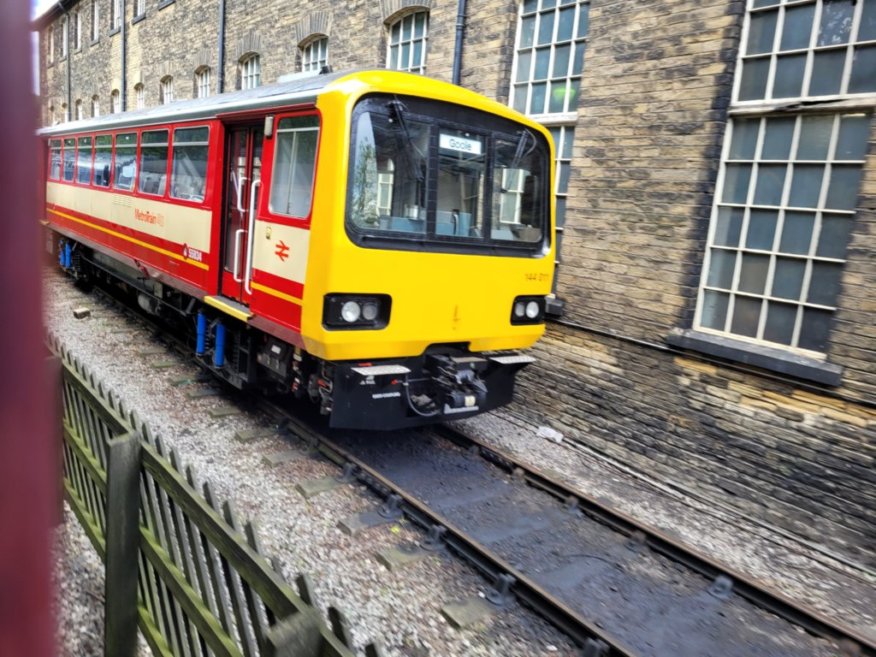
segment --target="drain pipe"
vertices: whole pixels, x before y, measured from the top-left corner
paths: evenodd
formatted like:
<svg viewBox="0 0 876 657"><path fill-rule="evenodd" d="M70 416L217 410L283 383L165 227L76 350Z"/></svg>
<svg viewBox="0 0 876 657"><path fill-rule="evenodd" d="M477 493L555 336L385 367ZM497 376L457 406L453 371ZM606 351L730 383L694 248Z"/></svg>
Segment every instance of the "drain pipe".
<svg viewBox="0 0 876 657"><path fill-rule="evenodd" d="M65 9L62 2L58 2L58 7L63 11L66 18L64 26L65 33L61 37L67 45L66 50L66 76L67 98L67 113L66 120L71 121L75 120L79 117L74 116L74 109L72 101L72 49L70 41L70 17L69 10Z"/></svg>
<svg viewBox="0 0 876 657"><path fill-rule="evenodd" d="M225 68L224 64L225 50L225 32L226 10L226 0L219 0L218 54L217 89L217 93L224 93L224 74Z"/></svg>
<svg viewBox="0 0 876 657"><path fill-rule="evenodd" d="M121 48L121 59L120 102L120 112L126 111L127 98L126 67L126 52L127 48L126 39L126 4L125 0L119 0L120 4L121 24L120 28ZM112 103L112 98L110 98L110 114L113 110Z"/></svg>
<svg viewBox="0 0 876 657"><path fill-rule="evenodd" d="M456 26L456 31L454 53L452 76L452 80L453 84L459 85L461 78L461 72L463 44L463 38L465 22L466 4L466 0L458 0L458 8Z"/></svg>

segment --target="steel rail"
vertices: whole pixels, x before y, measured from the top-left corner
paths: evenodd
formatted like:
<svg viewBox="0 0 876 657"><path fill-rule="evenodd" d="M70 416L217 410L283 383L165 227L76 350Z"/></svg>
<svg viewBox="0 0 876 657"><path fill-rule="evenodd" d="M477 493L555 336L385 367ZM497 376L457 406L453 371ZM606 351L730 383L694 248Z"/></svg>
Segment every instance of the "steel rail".
<svg viewBox="0 0 876 657"><path fill-rule="evenodd" d="M669 558L712 580L723 576L731 579L733 591L750 602L804 629L811 634L840 643L846 655L876 657L876 643L862 632L830 618L809 606L792 600L783 594L767 587L739 571L710 557L619 510L611 508L584 492L577 490L505 452L446 425L432 427L438 434L465 449L476 449L483 458L512 474L519 472L530 485L576 507L591 518Z"/></svg>

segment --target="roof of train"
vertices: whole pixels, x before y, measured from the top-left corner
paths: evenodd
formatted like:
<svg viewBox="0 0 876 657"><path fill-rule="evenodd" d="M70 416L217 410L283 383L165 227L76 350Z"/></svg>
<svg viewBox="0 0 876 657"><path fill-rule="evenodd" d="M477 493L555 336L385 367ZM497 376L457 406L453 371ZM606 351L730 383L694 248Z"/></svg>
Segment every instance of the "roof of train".
<svg viewBox="0 0 876 657"><path fill-rule="evenodd" d="M333 73L298 76L287 81L246 90L230 92L197 99L178 101L159 106L67 122L38 130L38 134L47 136L92 131L111 130L128 127L179 121L212 118L222 114L315 101L319 91L334 81L356 72L347 70Z"/></svg>

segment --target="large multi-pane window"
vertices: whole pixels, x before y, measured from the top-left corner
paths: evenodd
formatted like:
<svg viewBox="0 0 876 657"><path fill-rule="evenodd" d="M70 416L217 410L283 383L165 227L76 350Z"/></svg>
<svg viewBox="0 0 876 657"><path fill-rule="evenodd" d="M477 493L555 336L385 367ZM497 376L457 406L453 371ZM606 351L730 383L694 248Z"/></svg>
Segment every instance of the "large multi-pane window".
<svg viewBox="0 0 876 657"><path fill-rule="evenodd" d="M252 54L242 59L240 64L241 70L241 89L251 89L260 86L260 57L256 54Z"/></svg>
<svg viewBox="0 0 876 657"><path fill-rule="evenodd" d="M556 201L556 241L558 262L563 234L578 103L586 49L589 24L589 0L524 0L520 3L510 103L516 110L533 116L550 128L554 140L556 153L556 178L554 190Z"/></svg>
<svg viewBox="0 0 876 657"><path fill-rule="evenodd" d="M314 71L319 72L328 62L328 37L319 37L312 40L301 48L301 55L302 71Z"/></svg>
<svg viewBox="0 0 876 657"><path fill-rule="evenodd" d="M211 71L208 66L203 66L195 72L195 82L196 98L207 98L210 94Z"/></svg>
<svg viewBox="0 0 876 657"><path fill-rule="evenodd" d="M586 40L589 24L589 2L570 0L525 0L521 5L520 20L517 35L513 90L513 107L519 111L534 115L576 112L586 48Z"/></svg>
<svg viewBox="0 0 876 657"><path fill-rule="evenodd" d="M389 37L387 53L387 68L423 74L426 68L429 14L425 10L402 17L389 26Z"/></svg>
<svg viewBox="0 0 876 657"><path fill-rule="evenodd" d="M753 342L798 349L817 354L826 352L840 290L847 246L852 229L872 116L872 94L876 89L876 0L749 0L745 39L740 50L741 72L737 78L712 218L694 329L730 335ZM841 107L805 102L825 97L842 102ZM787 109L789 99L797 101L793 112Z"/></svg>
<svg viewBox="0 0 876 657"><path fill-rule="evenodd" d="M739 102L809 97L817 97L876 92L876 2L872 0L752 0L748 18L748 37L742 51L742 73L737 78L737 98Z"/></svg>

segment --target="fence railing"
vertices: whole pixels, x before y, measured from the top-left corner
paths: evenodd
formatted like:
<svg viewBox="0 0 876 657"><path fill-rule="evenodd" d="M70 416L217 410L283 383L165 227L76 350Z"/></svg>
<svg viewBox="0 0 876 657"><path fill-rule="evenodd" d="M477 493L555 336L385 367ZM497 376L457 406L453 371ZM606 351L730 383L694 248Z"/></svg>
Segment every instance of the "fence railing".
<svg viewBox="0 0 876 657"><path fill-rule="evenodd" d="M250 523L240 524L230 503L219 503L208 482L201 483L191 467L183 467L178 456L107 388L53 337L49 344L62 361L64 492L71 507L106 567L105 604L105 656L132 657L137 653L137 625L156 657L351 657L353 653L348 624L340 611L330 607L327 623L315 605L307 576L299 575L294 590L261 553L255 527ZM381 650L375 643L365 647L367 657L379 657Z"/></svg>

